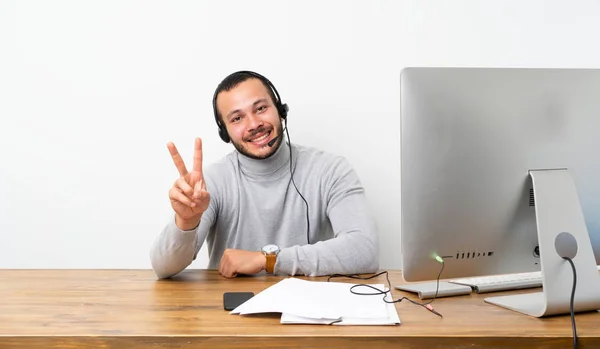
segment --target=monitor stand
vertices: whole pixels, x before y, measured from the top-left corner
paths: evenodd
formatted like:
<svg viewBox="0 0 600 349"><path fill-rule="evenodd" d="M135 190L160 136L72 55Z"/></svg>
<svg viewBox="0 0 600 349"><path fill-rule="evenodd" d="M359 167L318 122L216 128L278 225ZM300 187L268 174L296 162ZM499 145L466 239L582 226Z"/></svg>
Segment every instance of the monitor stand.
<svg viewBox="0 0 600 349"><path fill-rule="evenodd" d="M571 257L577 271L577 280L574 304L574 312L594 311L600 309L600 278L583 214L573 180L567 169L556 169L554 170L533 170L529 172L533 183L543 291L534 293L485 298L485 302L506 308L532 316L539 317L570 313L570 301L573 282L573 273L569 262L561 257Z"/></svg>

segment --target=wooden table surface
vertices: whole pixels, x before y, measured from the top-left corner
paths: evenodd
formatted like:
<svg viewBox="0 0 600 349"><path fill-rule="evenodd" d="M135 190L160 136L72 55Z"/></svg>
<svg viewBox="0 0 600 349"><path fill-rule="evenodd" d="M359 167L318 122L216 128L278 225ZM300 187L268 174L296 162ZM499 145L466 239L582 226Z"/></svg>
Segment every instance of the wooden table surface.
<svg viewBox="0 0 600 349"><path fill-rule="evenodd" d="M572 348L572 331L569 315L538 319L484 303L482 294L436 299L433 305L444 317L440 318L418 306L405 301L395 304L402 324L397 326L338 326L316 325L282 325L278 315L245 316L231 315L223 309L222 294L229 291L251 291L257 293L284 278L264 275L224 279L216 271L198 270L187 270L172 279L158 280L151 270L0 270L0 348L195 348L280 348L284 347L407 348ZM576 314L580 348L600 348L600 312ZM400 272L394 271L389 273L392 286L403 282ZM417 300L414 295L394 290L394 300L406 294ZM384 283L385 279L380 277L365 283ZM357 282L353 280L338 278L333 281ZM322 282L327 278L305 278Z"/></svg>

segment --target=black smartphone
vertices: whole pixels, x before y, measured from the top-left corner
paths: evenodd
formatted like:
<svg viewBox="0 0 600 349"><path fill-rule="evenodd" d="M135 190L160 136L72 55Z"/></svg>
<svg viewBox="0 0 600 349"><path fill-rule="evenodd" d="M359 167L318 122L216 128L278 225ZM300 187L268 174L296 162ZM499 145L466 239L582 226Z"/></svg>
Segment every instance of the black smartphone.
<svg viewBox="0 0 600 349"><path fill-rule="evenodd" d="M225 292L223 295L223 302L225 310L232 310L236 308L254 296L254 292Z"/></svg>

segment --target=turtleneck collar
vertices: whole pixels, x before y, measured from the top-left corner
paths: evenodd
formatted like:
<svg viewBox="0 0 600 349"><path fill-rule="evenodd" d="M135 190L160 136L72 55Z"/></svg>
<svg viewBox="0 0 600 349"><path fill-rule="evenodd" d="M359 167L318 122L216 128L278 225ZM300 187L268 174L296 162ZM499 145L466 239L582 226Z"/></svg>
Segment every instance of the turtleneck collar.
<svg viewBox="0 0 600 349"><path fill-rule="evenodd" d="M287 140L284 140L273 155L266 159L254 159L246 156L238 152L238 159L240 167L243 173L259 176L267 176L275 173L286 165L289 166L290 155Z"/></svg>

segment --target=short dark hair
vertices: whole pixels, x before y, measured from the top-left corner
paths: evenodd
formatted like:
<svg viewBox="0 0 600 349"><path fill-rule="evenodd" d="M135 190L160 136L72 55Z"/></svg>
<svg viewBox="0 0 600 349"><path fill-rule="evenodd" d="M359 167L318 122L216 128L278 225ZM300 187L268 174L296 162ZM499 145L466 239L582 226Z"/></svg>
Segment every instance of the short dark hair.
<svg viewBox="0 0 600 349"><path fill-rule="evenodd" d="M217 87L214 94L213 101L213 105L215 116L218 120L222 122L222 117L219 112L216 105L216 101L217 97L221 92L226 91L230 91L241 83L247 80L252 79L258 79L263 85L267 90L272 101L274 105L277 105L277 99L274 92L267 81L260 75L251 73L250 71L241 71L230 74L222 80Z"/></svg>

